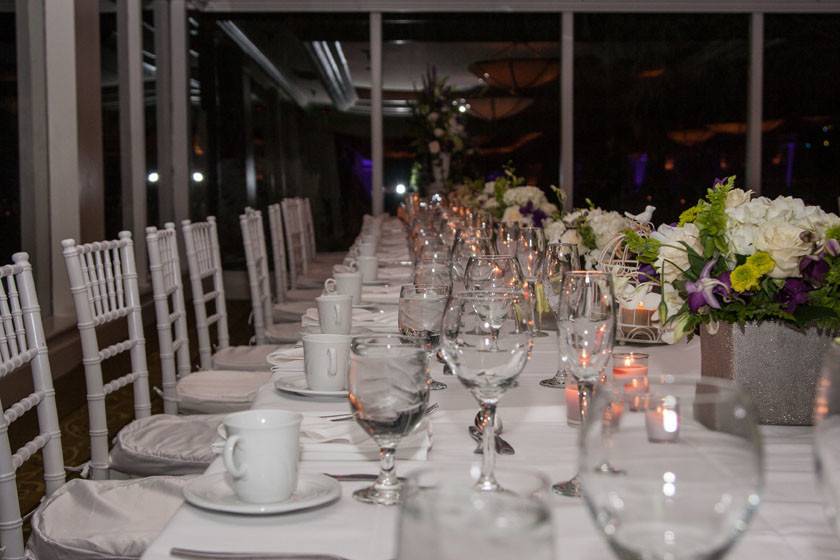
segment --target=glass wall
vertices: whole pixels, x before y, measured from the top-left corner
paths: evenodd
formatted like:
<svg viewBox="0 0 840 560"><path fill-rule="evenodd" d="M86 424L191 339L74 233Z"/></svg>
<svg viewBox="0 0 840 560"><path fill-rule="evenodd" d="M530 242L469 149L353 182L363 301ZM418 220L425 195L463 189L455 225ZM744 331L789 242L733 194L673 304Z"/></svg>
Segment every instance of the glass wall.
<svg viewBox="0 0 840 560"><path fill-rule="evenodd" d="M105 201L105 237L113 240L124 227L122 207L123 202L121 174L119 94L119 83L116 5L112 2L100 3L100 56L101 78L103 173L102 177Z"/></svg>
<svg viewBox="0 0 840 560"><path fill-rule="evenodd" d="M787 195L803 198L807 204L818 204L828 211L837 212L840 193L840 72L840 15L799 15L765 15L764 113L762 166L763 194L770 196Z"/></svg>
<svg viewBox="0 0 840 560"><path fill-rule="evenodd" d="M0 11L0 147L0 223L0 265L11 262L11 255L21 249L21 211L19 178L18 101L16 30L14 4L4 4L9 10Z"/></svg>
<svg viewBox="0 0 840 560"><path fill-rule="evenodd" d="M748 59L748 19L747 15L668 14L579 14L575 16L574 135L575 206L586 206L586 199L606 208L640 211L649 203L657 207L656 222L670 222L705 193L716 177L738 175L742 187L745 166Z"/></svg>

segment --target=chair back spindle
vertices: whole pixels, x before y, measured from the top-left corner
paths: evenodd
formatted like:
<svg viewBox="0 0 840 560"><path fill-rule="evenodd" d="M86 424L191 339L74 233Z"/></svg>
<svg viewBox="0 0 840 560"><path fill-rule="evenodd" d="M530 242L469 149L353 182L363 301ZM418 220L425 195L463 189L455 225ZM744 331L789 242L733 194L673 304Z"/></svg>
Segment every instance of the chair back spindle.
<svg viewBox="0 0 840 560"><path fill-rule="evenodd" d="M266 332L273 324L273 305L271 295L267 253L261 211L246 208L244 214L240 215L240 220L252 303L253 319L257 344L265 344L269 341Z"/></svg>

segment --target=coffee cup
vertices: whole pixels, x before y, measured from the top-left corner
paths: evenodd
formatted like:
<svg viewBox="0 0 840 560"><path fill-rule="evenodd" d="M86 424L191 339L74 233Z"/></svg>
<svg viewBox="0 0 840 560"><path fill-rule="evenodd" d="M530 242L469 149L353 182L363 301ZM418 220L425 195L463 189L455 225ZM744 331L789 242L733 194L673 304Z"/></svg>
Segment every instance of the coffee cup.
<svg viewBox="0 0 840 560"><path fill-rule="evenodd" d="M316 298L316 302L319 316L320 329L323 334L350 334L352 325L352 296L340 294L329 294L320 296Z"/></svg>
<svg viewBox="0 0 840 560"><path fill-rule="evenodd" d="M223 456L224 465L231 476L233 490L241 500L251 503L275 503L289 499L298 485L299 433L302 414L274 409L244 411L228 415L222 421L226 434Z"/></svg>
<svg viewBox="0 0 840 560"><path fill-rule="evenodd" d="M371 282L377 280L378 270L378 258L374 256L359 256L353 261L353 265L360 274L361 274L363 282Z"/></svg>
<svg viewBox="0 0 840 560"><path fill-rule="evenodd" d="M307 334L303 336L304 358L304 369L308 388L317 391L339 391L346 390L347 384L347 373L349 366L351 336L338 334Z"/></svg>
<svg viewBox="0 0 840 560"><path fill-rule="evenodd" d="M365 257L374 257L376 254L376 243L372 241L365 241L359 243L357 247L358 256Z"/></svg>
<svg viewBox="0 0 840 560"><path fill-rule="evenodd" d="M334 273L333 277L326 280L324 284L324 289L327 294L339 294L352 296L352 305L359 305L361 301L362 283L362 275L358 272L340 272Z"/></svg>

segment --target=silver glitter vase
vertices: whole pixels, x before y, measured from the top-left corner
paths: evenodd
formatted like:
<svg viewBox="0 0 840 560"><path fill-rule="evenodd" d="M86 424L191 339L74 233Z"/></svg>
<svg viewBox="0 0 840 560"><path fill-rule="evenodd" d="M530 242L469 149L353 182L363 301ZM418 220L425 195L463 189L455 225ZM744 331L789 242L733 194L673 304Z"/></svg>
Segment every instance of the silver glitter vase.
<svg viewBox="0 0 840 560"><path fill-rule="evenodd" d="M816 383L819 376L822 358L832 339L831 333L815 328L798 330L780 322L753 322L742 327L731 324L720 324L716 334L710 334L705 325L701 329L701 371L703 376L731 379L738 382L754 403L759 415L759 423L774 425L811 425Z"/></svg>

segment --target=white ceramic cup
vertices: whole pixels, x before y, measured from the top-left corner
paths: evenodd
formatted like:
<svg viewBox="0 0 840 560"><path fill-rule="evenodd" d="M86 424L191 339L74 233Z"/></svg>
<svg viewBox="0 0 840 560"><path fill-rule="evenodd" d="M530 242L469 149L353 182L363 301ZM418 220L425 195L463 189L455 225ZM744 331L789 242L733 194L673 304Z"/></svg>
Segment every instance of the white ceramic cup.
<svg viewBox="0 0 840 560"><path fill-rule="evenodd" d="M376 243L369 241L365 241L359 243L357 247L358 252L358 256L365 257L374 257L376 254Z"/></svg>
<svg viewBox="0 0 840 560"><path fill-rule="evenodd" d="M222 419L226 434L223 456L224 466L231 475L233 490L241 500L251 503L275 503L289 499L298 486L299 432L302 414L274 409L244 411L231 414Z"/></svg>
<svg viewBox="0 0 840 560"><path fill-rule="evenodd" d="M326 280L324 284L324 289L327 294L339 294L352 296L352 305L359 305L361 301L362 285L362 275L358 272L341 272L339 273L334 273L333 277Z"/></svg>
<svg viewBox="0 0 840 560"><path fill-rule="evenodd" d="M371 282L377 280L378 270L378 258L374 256L358 256L353 262L353 266L355 266L356 270L361 274L363 282Z"/></svg>
<svg viewBox="0 0 840 560"><path fill-rule="evenodd" d="M307 334L303 336L304 358L304 368L308 389L320 391L337 391L346 390L347 384L347 375L350 359L350 344L353 336L337 334Z"/></svg>
<svg viewBox="0 0 840 560"><path fill-rule="evenodd" d="M320 329L323 334L350 334L352 325L352 296L339 294L329 294L320 296L316 298L316 302L319 316Z"/></svg>

